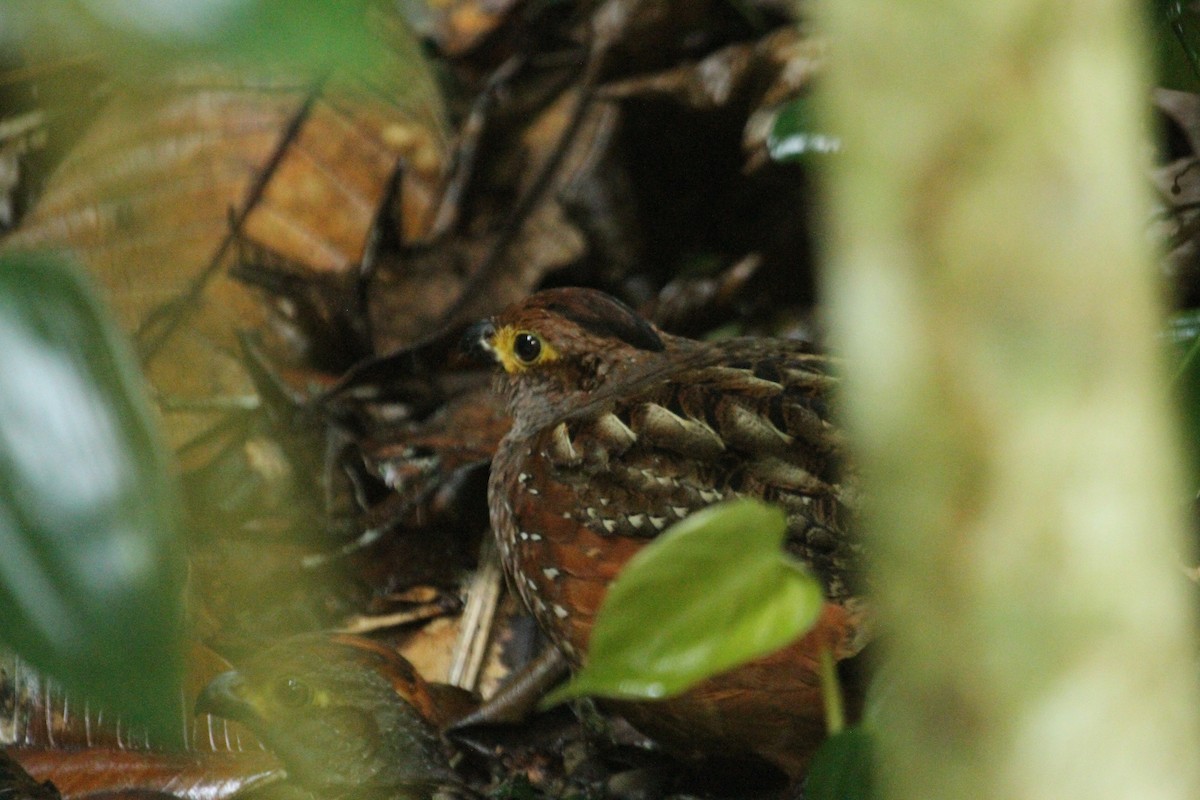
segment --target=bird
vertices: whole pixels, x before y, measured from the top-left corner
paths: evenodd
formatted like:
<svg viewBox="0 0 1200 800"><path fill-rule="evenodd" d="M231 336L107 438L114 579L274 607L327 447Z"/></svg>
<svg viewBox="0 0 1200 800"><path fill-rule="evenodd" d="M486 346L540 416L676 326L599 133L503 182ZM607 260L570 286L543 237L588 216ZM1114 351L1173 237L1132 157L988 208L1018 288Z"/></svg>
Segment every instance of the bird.
<svg viewBox="0 0 1200 800"><path fill-rule="evenodd" d="M435 796L471 796L450 764L453 750L439 733L454 719L474 707L472 696L454 687L426 682L406 659L382 643L359 636L318 632L288 637L248 657L236 669L219 674L201 691L195 703L196 714L207 713L237 721L248 727L283 763L288 781L317 797L371 796L420 800Z"/></svg>
<svg viewBox="0 0 1200 800"><path fill-rule="evenodd" d="M864 590L863 552L852 525L859 502L856 478L846 456L846 441L830 410L837 382L834 360L799 341L746 337L706 343L663 332L616 298L597 290L569 287L543 290L468 328L463 345L495 366L499 391L514 422L493 458L488 486L489 517L506 575L542 630L575 669L586 661L589 635L609 585L632 556L671 525L702 508L734 498L753 497L781 506L787 517L786 549L809 567L822 584L825 600L815 627L794 645L707 680L675 698L650 702L620 702L615 707L635 728L685 755L759 758L798 780L825 734L825 712L819 675L822 649L843 665L856 664L871 636ZM859 696L854 685L846 688L852 712Z"/></svg>

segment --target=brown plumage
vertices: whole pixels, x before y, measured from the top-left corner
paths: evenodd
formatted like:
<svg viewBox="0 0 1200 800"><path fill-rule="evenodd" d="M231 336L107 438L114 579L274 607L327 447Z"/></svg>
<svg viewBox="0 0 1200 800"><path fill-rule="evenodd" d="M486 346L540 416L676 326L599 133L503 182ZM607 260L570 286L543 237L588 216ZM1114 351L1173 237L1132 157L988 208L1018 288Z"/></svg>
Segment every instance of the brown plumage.
<svg viewBox="0 0 1200 800"><path fill-rule="evenodd" d="M319 797L382 796L397 798L429 798L435 791L459 783L449 764L447 747L439 731L473 705L461 690L426 682L401 655L380 643L350 635L310 634L285 639L240 664L238 670L220 674L202 692L196 703L197 713L211 713L241 722L251 729L284 764L289 779Z"/></svg>
<svg viewBox="0 0 1200 800"><path fill-rule="evenodd" d="M538 293L474 328L471 339L505 368L500 384L515 422L496 454L489 484L490 515L505 567L519 594L551 639L577 665L586 658L588 635L608 584L633 554L664 529L698 509L733 497L756 497L782 506L788 517L788 549L812 568L823 584L828 599L816 628L800 641L772 655L709 680L678 698L650 704L622 704L622 712L635 724L676 747L698 752L763 756L795 777L823 737L823 710L817 670L820 649L828 648L839 661L857 655L867 638L858 599L862 557L849 531L855 492L843 460L843 439L829 419L830 392L836 384L827 359L796 342L742 338L712 344L666 335L607 294L585 289L558 289Z"/></svg>

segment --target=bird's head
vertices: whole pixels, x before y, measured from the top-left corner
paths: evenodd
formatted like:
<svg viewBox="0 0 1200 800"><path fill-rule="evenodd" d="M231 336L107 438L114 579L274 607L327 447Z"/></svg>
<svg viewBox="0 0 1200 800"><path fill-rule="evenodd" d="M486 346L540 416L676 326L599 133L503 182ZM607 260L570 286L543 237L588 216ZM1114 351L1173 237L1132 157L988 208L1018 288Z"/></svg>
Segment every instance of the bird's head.
<svg viewBox="0 0 1200 800"><path fill-rule="evenodd" d="M288 639L255 655L233 671L220 674L202 692L196 703L196 713L208 713L245 723L283 762L290 777L317 794L386 789L398 797L425 797L433 786L454 781L437 728L446 721L428 687L408 662L392 650L370 640L344 635L311 634Z"/></svg>
<svg viewBox="0 0 1200 800"><path fill-rule="evenodd" d="M468 349L497 363L503 370L504 382L514 414L565 401L580 401L613 378L624 375L667 350L670 339L620 301L600 291L581 288L562 288L542 291L512 305L494 317L477 323L468 330L464 343Z"/></svg>

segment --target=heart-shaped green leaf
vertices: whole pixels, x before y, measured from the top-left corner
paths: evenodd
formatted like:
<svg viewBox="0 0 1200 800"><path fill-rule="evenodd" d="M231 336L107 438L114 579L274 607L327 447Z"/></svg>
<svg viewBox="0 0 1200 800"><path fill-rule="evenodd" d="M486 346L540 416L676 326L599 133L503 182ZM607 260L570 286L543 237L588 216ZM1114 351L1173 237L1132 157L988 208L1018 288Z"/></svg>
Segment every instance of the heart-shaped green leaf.
<svg viewBox="0 0 1200 800"><path fill-rule="evenodd" d="M78 272L60 260L46 256L10 255L0 258L0 621L0 638L39 669L106 709L146 725L164 742L178 739L183 645L181 595L186 568L176 535L176 488L146 400L141 376L125 343Z"/></svg>
<svg viewBox="0 0 1200 800"><path fill-rule="evenodd" d="M787 524L781 509L748 499L719 504L696 513L672 527L633 558L611 586L593 627L586 666L568 683L547 697L547 704L586 695L641 699L663 698L680 693L698 681L781 648L807 631L817 619L823 602L822 590L813 576L782 549Z"/></svg>

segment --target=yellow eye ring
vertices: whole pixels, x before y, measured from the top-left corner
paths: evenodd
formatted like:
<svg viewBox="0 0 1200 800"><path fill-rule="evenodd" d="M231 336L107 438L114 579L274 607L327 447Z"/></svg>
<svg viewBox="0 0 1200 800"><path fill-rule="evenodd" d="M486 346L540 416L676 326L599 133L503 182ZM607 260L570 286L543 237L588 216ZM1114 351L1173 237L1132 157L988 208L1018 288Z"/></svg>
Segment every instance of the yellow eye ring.
<svg viewBox="0 0 1200 800"><path fill-rule="evenodd" d="M558 359L559 355L553 346L539 334L529 329L506 325L498 328L487 341L487 345L497 360L510 375Z"/></svg>
<svg viewBox="0 0 1200 800"><path fill-rule="evenodd" d="M305 707L312 703L313 691L308 685L295 678L287 677L277 682L274 688L275 699L284 707L293 709Z"/></svg>
<svg viewBox="0 0 1200 800"><path fill-rule="evenodd" d="M542 341L536 334L529 331L520 331L514 336L512 348L513 353L517 360L526 365L530 365L536 363L542 353Z"/></svg>

